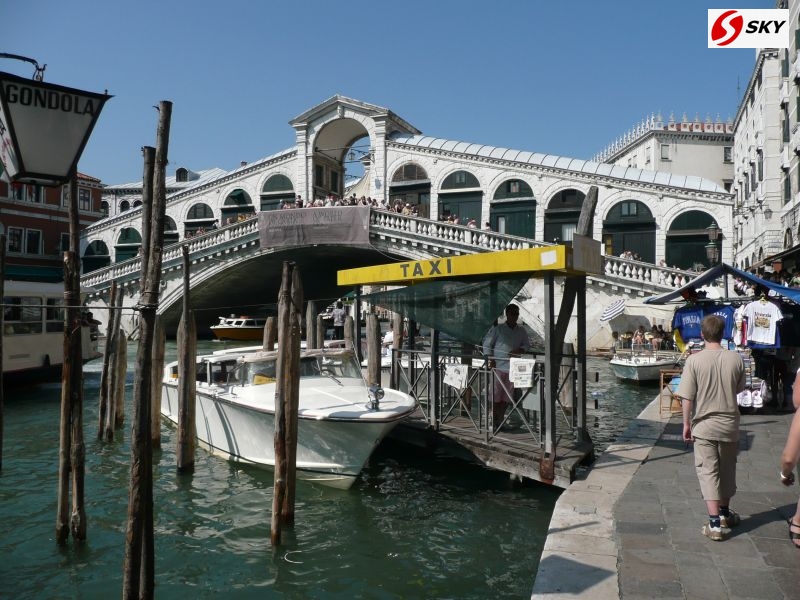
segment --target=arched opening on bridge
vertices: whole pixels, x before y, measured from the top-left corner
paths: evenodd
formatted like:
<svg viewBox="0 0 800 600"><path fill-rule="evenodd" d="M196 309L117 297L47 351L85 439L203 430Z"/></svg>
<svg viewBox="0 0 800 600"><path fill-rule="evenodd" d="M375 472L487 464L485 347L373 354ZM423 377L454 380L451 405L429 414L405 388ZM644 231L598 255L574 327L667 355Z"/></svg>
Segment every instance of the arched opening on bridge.
<svg viewBox="0 0 800 600"><path fill-rule="evenodd" d="M640 261L655 263L655 241L656 223L651 211L644 203L634 200L625 200L615 204L609 211L604 220L602 238L606 254L617 256L626 251L631 251Z"/></svg>
<svg viewBox="0 0 800 600"><path fill-rule="evenodd" d="M483 195L478 179L475 175L465 170L459 170L448 175L444 180L438 194L439 220L448 220L452 217L458 217L460 224L466 224L470 219L474 219L478 224L481 219L481 210Z"/></svg>
<svg viewBox="0 0 800 600"><path fill-rule="evenodd" d="M109 205L107 201L101 201L101 212L103 216L103 217L107 217L109 213Z"/></svg>
<svg viewBox="0 0 800 600"><path fill-rule="evenodd" d="M84 253L82 260L82 269L84 274L110 265L111 261L111 257L107 245L101 240L95 240L88 245Z"/></svg>
<svg viewBox="0 0 800 600"><path fill-rule="evenodd" d="M697 210L689 210L676 217L666 233L665 250L665 259L668 266L689 270L704 270L711 266L705 250L709 241L707 228L712 224L718 226L714 218L707 213Z"/></svg>
<svg viewBox="0 0 800 600"><path fill-rule="evenodd" d="M168 216L165 216L164 227L164 244L165 246L173 244L179 242L179 233L175 220Z"/></svg>
<svg viewBox="0 0 800 600"><path fill-rule="evenodd" d="M222 222L226 224L233 223L238 220L246 218L255 212L250 196L243 190L237 188L228 195L225 200L221 209L222 218Z"/></svg>
<svg viewBox="0 0 800 600"><path fill-rule="evenodd" d="M399 203L402 208L407 204L412 208L416 207L418 215L427 219L430 215L430 199L431 183L426 170L416 163L410 162L399 167L392 176L389 187L390 206L394 207Z"/></svg>
<svg viewBox="0 0 800 600"><path fill-rule="evenodd" d="M582 191L574 189L565 189L555 194L550 200L544 214L544 241L571 245L574 232L576 231L585 195ZM588 235L592 235L591 228Z"/></svg>
<svg viewBox="0 0 800 600"><path fill-rule="evenodd" d="M142 201L140 200L136 200L135 202L134 200L133 207L135 208L139 207L142 205Z"/></svg>
<svg viewBox="0 0 800 600"><path fill-rule="evenodd" d="M124 200L120 202L119 207L119 211L122 212L128 211L130 208L130 203L126 200Z"/></svg>
<svg viewBox="0 0 800 600"><path fill-rule="evenodd" d="M115 262L118 263L137 256L141 247L141 235L137 230L131 227L126 227L121 230L115 245Z"/></svg>
<svg viewBox="0 0 800 600"><path fill-rule="evenodd" d="M284 203L293 203L295 199L294 187L290 179L286 176L281 174L271 176L267 179L262 188L260 196L260 211L267 211L282 208Z"/></svg>
<svg viewBox="0 0 800 600"><path fill-rule="evenodd" d="M535 222L536 202L531 187L525 182L519 179L512 179L502 182L495 192L490 208L490 225L492 230L502 233L524 237L531 239L535 239Z"/></svg>
<svg viewBox="0 0 800 600"><path fill-rule="evenodd" d="M368 195L369 182L367 177L361 177L360 173L364 172L364 161L371 161L371 143L366 129L358 120L347 118L339 118L324 125L314 140L312 198L303 200L325 199L329 194L339 199L345 195L345 184L349 185L360 177L365 185L361 186L358 182L349 191L358 195Z"/></svg>
<svg viewBox="0 0 800 600"><path fill-rule="evenodd" d="M199 233L203 233L216 227L216 221L213 211L210 206L204 203L196 203L190 208L184 221L184 237L191 237Z"/></svg>

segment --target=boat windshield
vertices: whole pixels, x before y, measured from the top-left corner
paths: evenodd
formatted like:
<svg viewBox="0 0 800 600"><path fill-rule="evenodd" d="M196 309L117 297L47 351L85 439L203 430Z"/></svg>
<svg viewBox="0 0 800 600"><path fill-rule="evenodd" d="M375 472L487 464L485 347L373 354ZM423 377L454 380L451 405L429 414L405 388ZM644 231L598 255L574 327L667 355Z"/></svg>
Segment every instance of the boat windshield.
<svg viewBox="0 0 800 600"><path fill-rule="evenodd" d="M299 372L301 378L316 377L355 378L361 378L361 370L353 354L349 352L339 352L329 356L318 354L311 356L302 356L300 361ZM250 384L257 385L276 382L276 359L271 357L266 359L242 363L237 371L236 378L238 383L242 385Z"/></svg>

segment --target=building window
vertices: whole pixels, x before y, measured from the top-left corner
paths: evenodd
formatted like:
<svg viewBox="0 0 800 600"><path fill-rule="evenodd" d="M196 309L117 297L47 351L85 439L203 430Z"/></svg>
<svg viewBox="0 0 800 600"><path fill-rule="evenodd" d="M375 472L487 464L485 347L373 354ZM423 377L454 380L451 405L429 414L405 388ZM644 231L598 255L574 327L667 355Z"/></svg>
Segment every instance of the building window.
<svg viewBox="0 0 800 600"><path fill-rule="evenodd" d="M727 146L723 147L723 161L727 163L729 163L733 161L733 150L731 146Z"/></svg>
<svg viewBox="0 0 800 600"><path fill-rule="evenodd" d="M668 144L661 144L661 159L664 160L669 161L670 159L670 145Z"/></svg>
<svg viewBox="0 0 800 600"><path fill-rule="evenodd" d="M11 188L11 196L14 200L36 203L42 203L42 189L40 185L28 184L12 183Z"/></svg>
<svg viewBox="0 0 800 600"><path fill-rule="evenodd" d="M509 194L519 194L520 188L520 182L518 181L509 181L508 184L509 190Z"/></svg>
<svg viewBox="0 0 800 600"><path fill-rule="evenodd" d="M7 250L11 253L42 254L42 233L38 230L26 229L15 227L9 227L8 234Z"/></svg>
<svg viewBox="0 0 800 600"><path fill-rule="evenodd" d="M101 205L101 212L103 216L103 217L107 217L109 213L109 206L108 202L102 200Z"/></svg>
<svg viewBox="0 0 800 600"><path fill-rule="evenodd" d="M638 204L634 201L621 202L621 217L636 217L638 213Z"/></svg>
<svg viewBox="0 0 800 600"><path fill-rule="evenodd" d="M763 163L763 151L758 150L757 155L757 162L758 182L763 181L764 164Z"/></svg>
<svg viewBox="0 0 800 600"><path fill-rule="evenodd" d="M650 165L651 161L651 146L647 145L645 151L645 163Z"/></svg>
<svg viewBox="0 0 800 600"><path fill-rule="evenodd" d="M792 192L791 179L788 173L785 173L783 179L784 186L784 191L783 198L784 204L788 203L791 199Z"/></svg>
<svg viewBox="0 0 800 600"><path fill-rule="evenodd" d="M91 194L89 189L83 188L78 189L79 195L79 210L87 211L91 210Z"/></svg>
<svg viewBox="0 0 800 600"><path fill-rule="evenodd" d="M28 254L41 254L42 238L41 230L32 230L26 230L25 241L25 252Z"/></svg>
<svg viewBox="0 0 800 600"><path fill-rule="evenodd" d="M315 165L315 179L314 184L317 186L323 187L325 183L324 178L324 167L321 165Z"/></svg>
<svg viewBox="0 0 800 600"><path fill-rule="evenodd" d="M14 253L22 253L22 242L24 230L22 228L14 227L9 227L8 232L7 251Z"/></svg>
<svg viewBox="0 0 800 600"><path fill-rule="evenodd" d="M464 185L466 182L466 173L463 171L459 171L454 174L454 183L458 185Z"/></svg>

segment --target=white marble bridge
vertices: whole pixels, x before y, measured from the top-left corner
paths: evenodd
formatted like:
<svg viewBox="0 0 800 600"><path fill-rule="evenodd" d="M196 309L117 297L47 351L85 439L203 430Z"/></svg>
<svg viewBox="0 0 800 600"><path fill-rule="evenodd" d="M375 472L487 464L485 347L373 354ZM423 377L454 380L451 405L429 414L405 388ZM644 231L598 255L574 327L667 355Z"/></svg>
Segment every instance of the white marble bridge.
<svg viewBox="0 0 800 600"><path fill-rule="evenodd" d="M261 246L257 217L238 222L166 247L164 254L159 312L169 333L177 326L183 291L182 247L188 247L191 273L190 288L199 332L206 325L216 323L218 315L234 312L256 312L276 302L283 260L291 260L297 263L302 275L306 300L317 300L322 307L348 291L336 286L336 270L400 260L415 260L472 253L508 250L546 245L529 239L380 210L371 209L369 216L369 247L336 245L271 248ZM611 331L596 320L603 308L619 297L637 300L682 286L693 277L693 273L610 256L603 256L604 274L587 279L587 348L608 347ZM123 287L124 306L130 309L123 312L123 327L130 333L136 329L139 315L133 310L139 299L140 259L135 258L87 273L81 279L82 286L88 290L87 305L101 322L106 323L111 281ZM536 280L531 280L516 299L523 308L522 319L539 334L543 334L543 324L539 310L540 291ZM655 320L657 312L643 315ZM309 208L302 211L326 210Z"/></svg>

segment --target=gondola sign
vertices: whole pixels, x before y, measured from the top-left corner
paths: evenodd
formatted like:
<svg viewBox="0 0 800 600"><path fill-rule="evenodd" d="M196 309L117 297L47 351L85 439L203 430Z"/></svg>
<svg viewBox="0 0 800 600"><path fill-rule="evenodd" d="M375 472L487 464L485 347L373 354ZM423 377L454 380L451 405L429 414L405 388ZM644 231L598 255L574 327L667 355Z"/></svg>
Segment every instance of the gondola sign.
<svg viewBox="0 0 800 600"><path fill-rule="evenodd" d="M23 78L0 71L0 161L7 176L14 182L50 185L59 185L68 181L77 168L77 164L103 106L110 96Z"/></svg>

